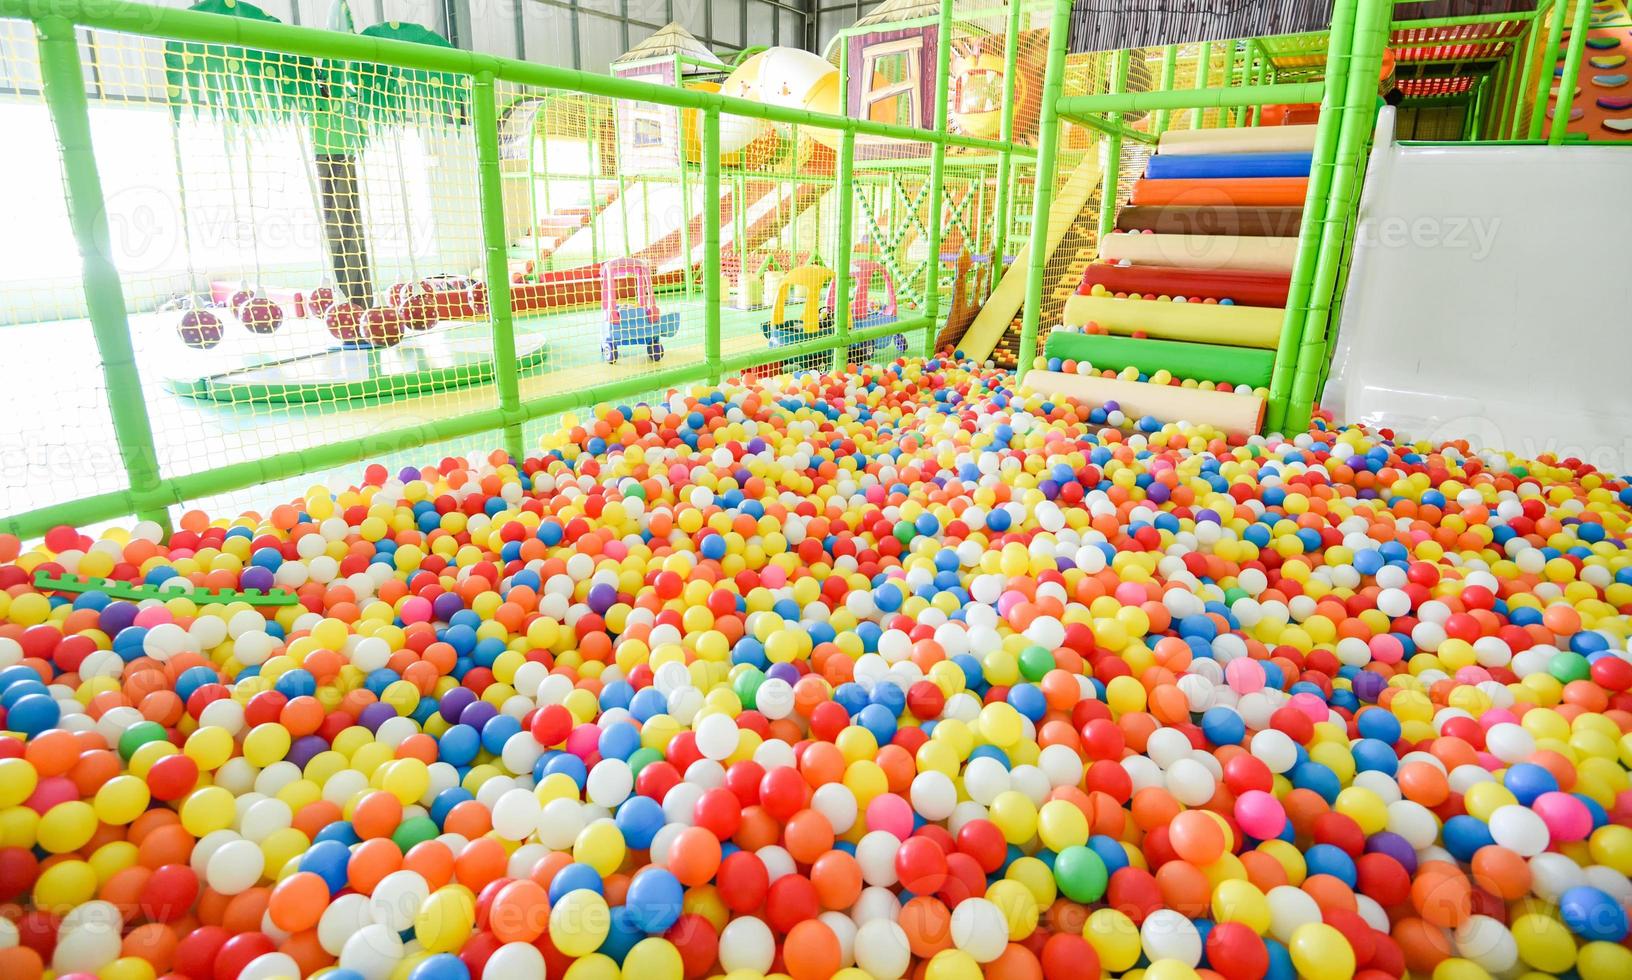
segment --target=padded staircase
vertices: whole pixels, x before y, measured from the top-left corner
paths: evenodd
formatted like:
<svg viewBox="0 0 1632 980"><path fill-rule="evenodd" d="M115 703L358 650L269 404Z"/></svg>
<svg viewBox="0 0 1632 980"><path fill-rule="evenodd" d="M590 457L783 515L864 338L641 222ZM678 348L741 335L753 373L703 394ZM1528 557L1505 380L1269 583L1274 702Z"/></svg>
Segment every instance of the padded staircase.
<svg viewBox="0 0 1632 980"><path fill-rule="evenodd" d="M1065 325L1088 331L1068 341L1062 338L1048 354L1118 371L1133 367L1145 376L1164 369L1175 376L1229 387L1260 388L1269 384L1297 244L1311 155L1306 149L1257 151L1250 131L1227 129L1168 132L1129 193L1130 206L1119 210L1116 231L1102 244L1099 261L1086 267L1065 312ZM1275 127L1256 145L1313 146L1314 126Z"/></svg>

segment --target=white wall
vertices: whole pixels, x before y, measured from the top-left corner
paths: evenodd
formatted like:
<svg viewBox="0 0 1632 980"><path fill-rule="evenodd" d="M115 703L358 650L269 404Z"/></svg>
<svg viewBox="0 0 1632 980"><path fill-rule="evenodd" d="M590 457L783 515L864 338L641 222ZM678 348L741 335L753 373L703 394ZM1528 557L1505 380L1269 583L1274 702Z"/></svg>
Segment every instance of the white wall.
<svg viewBox="0 0 1632 980"><path fill-rule="evenodd" d="M1628 259L1628 230L1632 228L1632 157L1625 148L1580 146L1402 146L1393 141L1393 110L1383 112L1364 188L1354 266L1349 280L1333 369L1323 402L1341 419L1393 426L1414 438L1458 439L1532 458L1541 453L1574 456L1614 473L1632 472L1632 268Z"/></svg>

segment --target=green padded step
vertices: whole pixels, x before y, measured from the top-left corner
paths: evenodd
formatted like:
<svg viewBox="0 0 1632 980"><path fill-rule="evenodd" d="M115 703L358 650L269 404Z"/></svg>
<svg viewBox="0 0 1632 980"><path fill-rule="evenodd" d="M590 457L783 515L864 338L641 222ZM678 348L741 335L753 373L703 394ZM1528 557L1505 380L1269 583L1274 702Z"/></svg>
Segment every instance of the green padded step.
<svg viewBox="0 0 1632 980"><path fill-rule="evenodd" d="M1130 366L1147 375L1166 369L1176 378L1227 382L1235 386L1266 387L1270 382L1275 356L1275 351L1218 345L1073 332L1057 330L1050 333L1044 345L1046 357L1090 362L1095 368L1120 371Z"/></svg>

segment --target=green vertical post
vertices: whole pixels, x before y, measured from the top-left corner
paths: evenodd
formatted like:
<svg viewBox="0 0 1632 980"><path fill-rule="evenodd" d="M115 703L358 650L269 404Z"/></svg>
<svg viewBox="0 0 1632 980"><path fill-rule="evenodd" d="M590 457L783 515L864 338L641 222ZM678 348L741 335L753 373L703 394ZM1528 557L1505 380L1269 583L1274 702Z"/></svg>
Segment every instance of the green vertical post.
<svg viewBox="0 0 1632 980"><path fill-rule="evenodd" d="M1355 25L1355 0L1339 0L1334 5L1328 44L1325 85L1318 121L1298 244L1273 371L1265 423L1266 431L1279 431L1284 419L1293 380L1304 315L1307 310L1322 240L1328 232L1326 203L1335 169L1335 158L1345 103L1352 38Z"/></svg>
<svg viewBox="0 0 1632 980"><path fill-rule="evenodd" d="M494 79L492 72L480 71L472 79L472 106L478 170L479 201L496 385L500 408L505 413L504 448L519 461L525 456L508 261Z"/></svg>
<svg viewBox="0 0 1632 980"><path fill-rule="evenodd" d="M138 518L158 522L168 536L171 527L168 511L162 501L161 472L126 313L122 283L112 257L106 206L94 151L83 72L74 25L65 18L50 15L36 22L43 97L58 139L70 221L81 258L81 276L88 314L101 363L110 414L129 486L129 497Z"/></svg>
<svg viewBox="0 0 1632 980"><path fill-rule="evenodd" d="M1328 353L1335 291L1342 269L1342 257L1347 244L1347 227L1357 201L1363 160L1376 116L1376 82L1387 40L1391 0L1358 0L1342 124L1324 218L1328 232L1323 235L1298 350L1298 359L1283 427L1298 432L1308 425Z"/></svg>
<svg viewBox="0 0 1632 980"><path fill-rule="evenodd" d="M834 318L836 347L833 352L833 371L845 369L852 319L850 289L851 264L854 244L852 235L853 207L855 190L852 186L854 161L855 135L854 130L846 129L840 134L840 147L836 168L836 182L834 192L837 196L837 211Z"/></svg>
<svg viewBox="0 0 1632 980"><path fill-rule="evenodd" d="M1246 55L1238 41L1230 41L1225 60L1225 69L1222 87L1226 89L1237 87L1244 83L1244 78L1238 80L1238 75L1244 75ZM1220 109L1219 124L1224 127L1240 126L1240 114L1243 110L1238 107L1234 109Z"/></svg>
<svg viewBox="0 0 1632 980"><path fill-rule="evenodd" d="M1209 87L1211 69L1212 51L1212 44L1209 40L1201 43L1197 57L1196 75L1193 86L1197 91ZM1193 111L1191 129L1200 129L1205 128L1206 118L1206 110L1198 105Z"/></svg>
<svg viewBox="0 0 1632 980"><path fill-rule="evenodd" d="M930 173L928 264L924 312L928 321L922 348L925 357L934 355L934 344L939 331L939 322L942 220L946 150L945 142L937 142L932 149ZM947 131L953 3L944 2L939 12L933 131L943 137Z"/></svg>
<svg viewBox="0 0 1632 980"><path fill-rule="evenodd" d="M1102 171L1102 186L1097 228L1098 242L1115 230L1115 225L1122 145L1121 126L1124 115L1120 112L1107 113L1107 120L1118 129L1103 140L1104 160ZM1113 57L1111 86L1110 91L1113 95L1126 92L1130 55L1126 49L1117 51Z"/></svg>
<svg viewBox="0 0 1632 980"><path fill-rule="evenodd" d="M1174 84L1178 45L1170 44L1163 49L1163 67L1159 85L1159 91L1171 91ZM1153 124L1153 132L1158 137L1167 130L1171 116L1171 110L1162 109L1157 111Z"/></svg>
<svg viewBox="0 0 1632 980"><path fill-rule="evenodd" d="M1554 0L1553 8L1542 50L1541 65L1535 87L1531 118L1527 137L1531 140L1541 139L1549 89L1553 79L1559 44L1567 11L1565 0ZM1583 1L1580 5L1591 6Z"/></svg>
<svg viewBox="0 0 1632 980"><path fill-rule="evenodd" d="M1479 139L1480 114L1483 110L1482 102L1485 97L1485 77L1475 78L1474 83L1467 94L1469 105L1466 118L1462 119L1462 139L1467 140Z"/></svg>
<svg viewBox="0 0 1632 980"><path fill-rule="evenodd" d="M1514 82L1507 96L1508 107L1504 128L1499 135L1506 139L1515 139L1526 96L1530 89L1529 82L1534 63L1534 46L1536 22L1532 16L1516 45L1514 56L1517 60L1513 63L1510 75Z"/></svg>
<svg viewBox="0 0 1632 980"><path fill-rule="evenodd" d="M992 251L992 274L994 283L1003 273L1003 258L1008 249L1009 224L1013 205L1012 176L1012 154L1015 85L1005 84L1000 115L1000 141L1004 147L1000 151L997 171L994 210L994 230ZM1004 56L1005 79L1017 78L1019 25L1022 3L1009 3ZM844 56L841 48L841 62Z"/></svg>
<svg viewBox="0 0 1632 980"><path fill-rule="evenodd" d="M1267 83L1270 70L1267 57L1260 53L1261 60L1257 62L1255 74L1253 80L1253 85L1261 85ZM1250 125L1256 127L1261 123L1262 104L1255 104L1250 111Z"/></svg>
<svg viewBox="0 0 1632 980"><path fill-rule="evenodd" d="M720 117L718 108L709 107L704 114L701 152L703 175L703 227L704 241L703 280L705 368L709 385L720 384L722 371L720 237ZM744 263L748 260L740 238L737 243L737 250Z"/></svg>
<svg viewBox="0 0 1632 980"><path fill-rule="evenodd" d="M1507 127L1504 136L1508 139L1516 139L1525 102L1531 90L1530 81L1536 59L1534 47L1536 36L1537 22L1533 17L1524 34L1517 54L1522 59L1516 87L1511 97L1512 105Z"/></svg>
<svg viewBox="0 0 1632 980"><path fill-rule="evenodd" d="M678 179L682 202L680 230L683 259L681 268L683 279L684 296L689 299L694 293L690 220L689 216L693 213L688 176L689 164L684 158L683 151L678 154ZM682 131L684 124L684 110L676 109L676 117Z"/></svg>
<svg viewBox="0 0 1632 980"><path fill-rule="evenodd" d="M1548 139L1550 146L1564 143L1574 99L1573 95L1579 76L1587 35L1591 3L1586 0L1577 0L1574 18L1562 75L1559 79L1559 93Z"/></svg>
<svg viewBox="0 0 1632 980"><path fill-rule="evenodd" d="M1021 335L1017 352L1017 378L1023 380L1035 355L1044 284L1049 217L1052 206L1060 127L1057 106L1062 90L1071 8L1071 0L1055 0L1048 40L1049 46L1046 63L1039 122L1039 146L1036 161L1025 302L1023 307Z"/></svg>

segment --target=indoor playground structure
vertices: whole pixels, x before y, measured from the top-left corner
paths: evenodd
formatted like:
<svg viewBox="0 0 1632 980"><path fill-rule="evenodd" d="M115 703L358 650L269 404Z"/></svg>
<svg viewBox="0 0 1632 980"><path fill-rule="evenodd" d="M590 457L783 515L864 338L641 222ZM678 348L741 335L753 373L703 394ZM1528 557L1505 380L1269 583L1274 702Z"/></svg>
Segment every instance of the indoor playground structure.
<svg viewBox="0 0 1632 980"><path fill-rule="evenodd" d="M517 58L483 47L503 13L450 0L436 30L336 0L316 29L312 5L209 0L192 7L0 0L0 107L11 208L0 283L0 980L1093 980L1626 980L1632 976L1632 430L1626 349L1632 23L1621 0L1428 0L1126 5L1073 0L765 4L776 43L722 42L727 3L656 29L583 3L517 5ZM574 66L522 49L526 24L542 20ZM621 22L622 42L590 59L581 26Z"/></svg>

